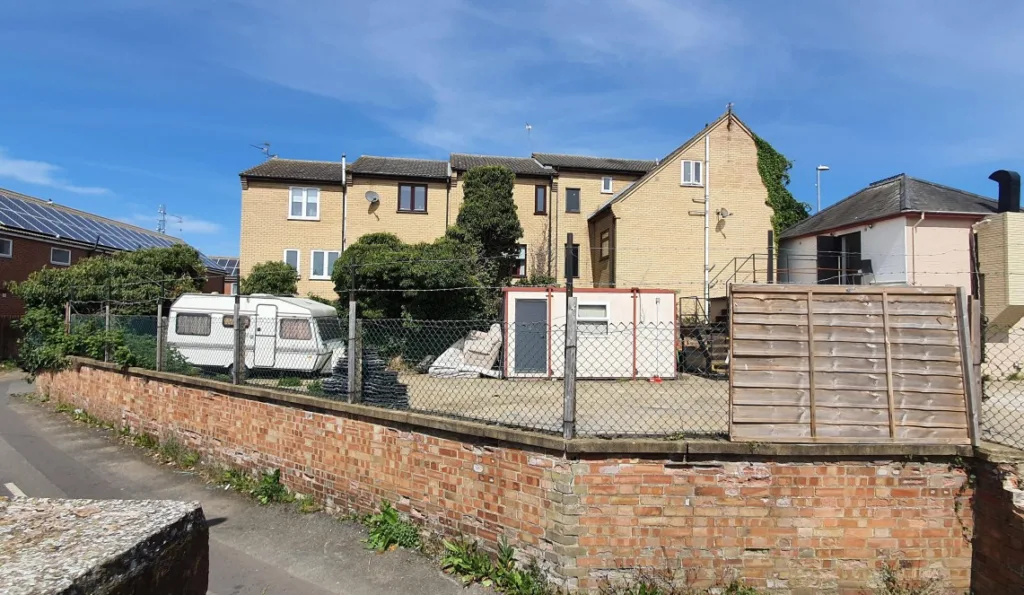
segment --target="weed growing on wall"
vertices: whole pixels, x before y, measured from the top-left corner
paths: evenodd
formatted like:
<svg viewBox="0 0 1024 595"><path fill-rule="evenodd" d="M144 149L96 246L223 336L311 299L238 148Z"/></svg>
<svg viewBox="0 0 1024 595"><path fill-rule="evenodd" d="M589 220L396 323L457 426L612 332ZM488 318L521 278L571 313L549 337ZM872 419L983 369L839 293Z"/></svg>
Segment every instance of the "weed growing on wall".
<svg viewBox="0 0 1024 595"><path fill-rule="evenodd" d="M444 550L441 561L442 568L445 572L457 576L466 584L479 583L485 586L492 586L502 593L513 595L547 595L554 592L547 582L535 560L531 559L525 567L521 568L516 564L515 551L502 536L497 557L493 560L487 552L479 548L477 543L462 539L443 542Z"/></svg>
<svg viewBox="0 0 1024 595"><path fill-rule="evenodd" d="M891 562L886 564L878 571L878 579L879 585L875 590L875 595L943 595L950 592L939 578L934 577L922 579L912 579L906 576L905 571L902 566L896 563Z"/></svg>
<svg viewBox="0 0 1024 595"><path fill-rule="evenodd" d="M368 538L364 541L369 549L373 549L379 552L387 551L400 547L411 549L418 549L421 545L419 530L416 526L402 518L394 507L387 501L382 501L379 512L368 517L365 522L369 532Z"/></svg>

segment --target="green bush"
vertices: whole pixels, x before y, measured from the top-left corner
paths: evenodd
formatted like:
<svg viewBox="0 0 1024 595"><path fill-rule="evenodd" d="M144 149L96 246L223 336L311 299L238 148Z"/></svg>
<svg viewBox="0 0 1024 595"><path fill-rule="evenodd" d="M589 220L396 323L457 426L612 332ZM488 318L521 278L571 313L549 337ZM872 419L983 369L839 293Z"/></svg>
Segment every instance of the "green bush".
<svg viewBox="0 0 1024 595"><path fill-rule="evenodd" d="M280 469L276 469L269 473L263 472L258 482L252 490L251 494L256 500L262 504L287 502L291 502L293 498L285 486L281 483L280 478L281 474Z"/></svg>
<svg viewBox="0 0 1024 595"><path fill-rule="evenodd" d="M299 378L295 377L283 377L278 380L277 385L279 387L298 387L302 386L302 382Z"/></svg>
<svg viewBox="0 0 1024 595"><path fill-rule="evenodd" d="M381 552L400 547L411 549L420 548L420 536L418 528L411 523L401 518L397 510L388 501L382 501L379 512L368 517L365 523L370 533L364 542L368 548Z"/></svg>
<svg viewBox="0 0 1024 595"><path fill-rule="evenodd" d="M326 394L323 388L323 384L321 380L317 379L312 381L306 385L306 390L310 395L317 396L323 396Z"/></svg>
<svg viewBox="0 0 1024 595"><path fill-rule="evenodd" d="M248 276L244 277L240 283L240 293L247 295L262 293L276 295L293 295L297 293L297 275L295 269L281 261L269 261L254 265Z"/></svg>

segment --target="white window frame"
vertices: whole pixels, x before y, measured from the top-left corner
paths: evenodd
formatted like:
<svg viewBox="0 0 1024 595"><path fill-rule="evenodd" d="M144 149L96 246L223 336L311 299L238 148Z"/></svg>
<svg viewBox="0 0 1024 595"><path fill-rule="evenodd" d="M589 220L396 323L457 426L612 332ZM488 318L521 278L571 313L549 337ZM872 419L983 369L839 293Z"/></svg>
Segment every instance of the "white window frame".
<svg viewBox="0 0 1024 595"><path fill-rule="evenodd" d="M297 249L285 249L283 252L283 262L288 263L288 252L296 252L296 265L295 270L297 278L301 280L300 270L301 272L301 251Z"/></svg>
<svg viewBox="0 0 1024 595"><path fill-rule="evenodd" d="M518 244L515 255L515 263L514 265L515 271L511 277L518 279L524 279L528 277L528 269L527 265L528 253L528 244ZM522 263L521 267L522 271L520 275L520 262Z"/></svg>
<svg viewBox="0 0 1024 595"><path fill-rule="evenodd" d="M613 177L609 176L604 176L606 177L602 177L601 184L601 194L613 194Z"/></svg>
<svg viewBox="0 0 1024 595"><path fill-rule="evenodd" d="M310 280L330 280L332 271L328 265L329 259L329 255L332 253L337 254L337 258L340 258L341 252L337 250L311 250L310 267ZM322 253L324 256L324 264L325 270L323 275L316 275L314 272L315 254Z"/></svg>
<svg viewBox="0 0 1024 595"><path fill-rule="evenodd" d="M680 184L683 186L689 186L702 187L704 184L705 169L703 161L697 160L682 160L680 163ZM686 167L688 163L690 165L691 177L693 179L694 164L699 165L699 175L696 176L696 179L686 180Z"/></svg>
<svg viewBox="0 0 1024 595"><path fill-rule="evenodd" d="M0 246L4 246L6 242L6 250L0 248L0 258L13 258L13 240L10 238L0 237Z"/></svg>
<svg viewBox="0 0 1024 595"><path fill-rule="evenodd" d="M58 266L71 266L72 255L71 250L66 248L51 247L50 260L50 264ZM68 257L66 262L55 260L54 253L55 255L55 251L67 252Z"/></svg>
<svg viewBox="0 0 1024 595"><path fill-rule="evenodd" d="M609 302L581 302L577 304L577 332L581 335L608 335L610 331L610 306ZM581 308L587 306L599 306L603 307L605 312L603 317L593 317L583 316L581 312ZM604 323L604 330L595 332L588 329L587 323Z"/></svg>
<svg viewBox="0 0 1024 595"><path fill-rule="evenodd" d="M302 220L319 221L321 213L320 204L320 188L316 187L289 187L287 206L288 219L293 220ZM292 215L293 193L296 191L302 191L302 215ZM317 207L315 216L308 216L309 206L310 202L315 202ZM315 201L310 201L310 191L315 191L316 195Z"/></svg>

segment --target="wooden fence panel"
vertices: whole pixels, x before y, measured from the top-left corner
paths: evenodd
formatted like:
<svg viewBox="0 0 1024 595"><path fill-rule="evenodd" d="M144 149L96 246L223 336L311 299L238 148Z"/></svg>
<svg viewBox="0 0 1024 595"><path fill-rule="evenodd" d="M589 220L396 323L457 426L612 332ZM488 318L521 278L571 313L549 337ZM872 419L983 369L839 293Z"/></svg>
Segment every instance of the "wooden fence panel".
<svg viewBox="0 0 1024 595"><path fill-rule="evenodd" d="M965 339L971 331L964 327L966 305L955 288L764 285L732 285L730 292L730 435L732 440L776 442L882 442L968 444L972 441L971 381L971 353L965 353Z"/></svg>

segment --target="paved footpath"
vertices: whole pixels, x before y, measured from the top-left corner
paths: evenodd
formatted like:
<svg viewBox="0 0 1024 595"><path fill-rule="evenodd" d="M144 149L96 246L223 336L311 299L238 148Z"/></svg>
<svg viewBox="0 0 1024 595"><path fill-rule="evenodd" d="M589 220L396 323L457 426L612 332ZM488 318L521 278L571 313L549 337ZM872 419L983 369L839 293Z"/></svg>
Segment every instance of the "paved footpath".
<svg viewBox="0 0 1024 595"><path fill-rule="evenodd" d="M323 514L300 514L288 505L260 506L234 493L208 485L193 475L158 463L139 450L115 443L109 432L76 423L38 403L9 396L34 390L17 375L0 376L0 495L15 496L114 499L165 499L201 501L210 529L210 595L355 595L398 594L433 595L478 594L487 592L477 587L468 590L439 571L428 559L407 550L378 555L363 548L364 530L356 523L338 521Z"/></svg>

